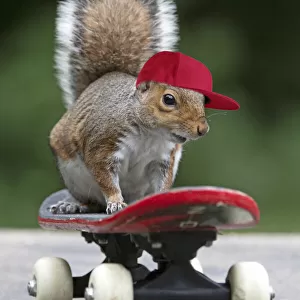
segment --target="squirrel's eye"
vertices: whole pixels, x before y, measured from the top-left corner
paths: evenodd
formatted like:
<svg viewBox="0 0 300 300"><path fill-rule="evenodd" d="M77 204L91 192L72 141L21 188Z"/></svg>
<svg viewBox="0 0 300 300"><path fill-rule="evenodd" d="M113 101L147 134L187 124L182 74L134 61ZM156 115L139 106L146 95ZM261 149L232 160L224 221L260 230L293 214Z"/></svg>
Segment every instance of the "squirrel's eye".
<svg viewBox="0 0 300 300"><path fill-rule="evenodd" d="M170 106L174 106L176 103L175 97L173 95L169 94L165 94L163 97L163 101L165 105Z"/></svg>

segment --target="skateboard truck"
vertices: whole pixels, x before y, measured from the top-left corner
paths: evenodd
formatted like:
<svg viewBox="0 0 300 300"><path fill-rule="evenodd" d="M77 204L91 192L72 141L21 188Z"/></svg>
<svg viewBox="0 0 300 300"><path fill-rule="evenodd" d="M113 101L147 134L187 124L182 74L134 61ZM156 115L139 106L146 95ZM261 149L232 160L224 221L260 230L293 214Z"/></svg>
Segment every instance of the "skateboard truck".
<svg viewBox="0 0 300 300"><path fill-rule="evenodd" d="M104 263L113 263L122 265L130 271L134 285L134 299L139 300L170 299L179 300L188 298L192 300L194 299L213 300L230 300L230 288L226 284L220 284L213 281L203 274L194 270L190 262L196 255L197 251L207 243L216 240L217 232L211 231L195 232L150 233L144 236L137 234L130 235L118 234L102 236L97 234L87 233L82 233L86 240L94 242L99 245L106 256ZM73 298L80 298L85 297L86 300L95 300L93 296L93 288L87 287L90 277L91 272L82 277L77 277L73 278ZM138 263L138 259L142 254L143 250L148 252L159 267L151 272L144 266ZM98 241L108 240L105 245ZM156 247L159 243L160 247Z"/></svg>
<svg viewBox="0 0 300 300"><path fill-rule="evenodd" d="M47 257L37 261L34 267L33 278L28 284L28 293L40 300L70 300L74 298L84 298L88 300L188 300L271 300L275 298L275 294L269 284L269 278L266 270L261 264L254 262L238 262L230 268L224 283L217 283L192 266L191 260L195 258L198 250L205 246L210 246L217 238L218 230L236 225L238 229L246 225L249 227L258 222L259 213L255 203L250 197L238 191L209 187L203 187L169 192L162 195L155 195L131 205L113 216L96 215L51 215L45 208L58 199L56 194L45 200L41 207L39 215L39 223L43 228L58 229L79 230L87 243L95 243L100 247L106 258L99 266L83 276L72 277L70 266L64 259ZM145 266L137 262L144 251L148 252L157 264L157 268L151 271ZM66 191L62 191L59 197L65 196ZM220 198L225 205L220 206ZM195 215L191 217L191 210Z"/></svg>

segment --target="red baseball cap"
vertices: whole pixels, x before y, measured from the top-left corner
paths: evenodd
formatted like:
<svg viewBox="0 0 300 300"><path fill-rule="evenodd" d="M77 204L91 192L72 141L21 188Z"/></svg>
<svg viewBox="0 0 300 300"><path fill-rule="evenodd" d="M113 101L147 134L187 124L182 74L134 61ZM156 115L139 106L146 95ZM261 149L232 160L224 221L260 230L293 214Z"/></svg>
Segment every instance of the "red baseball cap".
<svg viewBox="0 0 300 300"><path fill-rule="evenodd" d="M226 96L216 93L212 91L212 76L208 68L204 64L197 60L180 52L161 51L155 54L145 63L138 75L136 83L136 88L141 82L148 81L154 81L168 84L172 86L193 90L206 96L210 100L204 107L222 110L237 110L240 106L236 101Z"/></svg>

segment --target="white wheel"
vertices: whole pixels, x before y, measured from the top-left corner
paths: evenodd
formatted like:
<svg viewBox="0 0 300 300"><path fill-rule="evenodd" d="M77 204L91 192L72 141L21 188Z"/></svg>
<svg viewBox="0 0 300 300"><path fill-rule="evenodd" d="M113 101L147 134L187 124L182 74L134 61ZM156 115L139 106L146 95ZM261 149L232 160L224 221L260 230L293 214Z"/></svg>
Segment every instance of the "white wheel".
<svg viewBox="0 0 300 300"><path fill-rule="evenodd" d="M38 260L35 264L33 270L33 278L28 284L28 291L30 295L35 296L37 300L73 300L73 283L71 271L69 264L65 260L60 258L50 257L46 257Z"/></svg>
<svg viewBox="0 0 300 300"><path fill-rule="evenodd" d="M117 300L134 300L133 291L133 281L130 272L126 268L119 264L103 263L93 270L90 276L89 285L85 293L85 300L110 300L112 299Z"/></svg>
<svg viewBox="0 0 300 300"><path fill-rule="evenodd" d="M226 280L230 284L231 290L231 300L270 300L271 295L270 294L269 276L265 268L260 264L256 262L239 262L231 267L228 272Z"/></svg>

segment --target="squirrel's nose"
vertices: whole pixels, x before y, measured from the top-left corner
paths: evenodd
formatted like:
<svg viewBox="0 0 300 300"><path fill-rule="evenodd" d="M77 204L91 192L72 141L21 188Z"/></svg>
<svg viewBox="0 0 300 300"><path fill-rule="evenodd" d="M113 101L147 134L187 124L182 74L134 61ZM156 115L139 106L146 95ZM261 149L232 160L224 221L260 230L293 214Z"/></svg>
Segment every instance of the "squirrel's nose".
<svg viewBox="0 0 300 300"><path fill-rule="evenodd" d="M209 128L207 121L205 117L203 117L198 125L197 130L197 132L199 136L203 136L208 132Z"/></svg>

